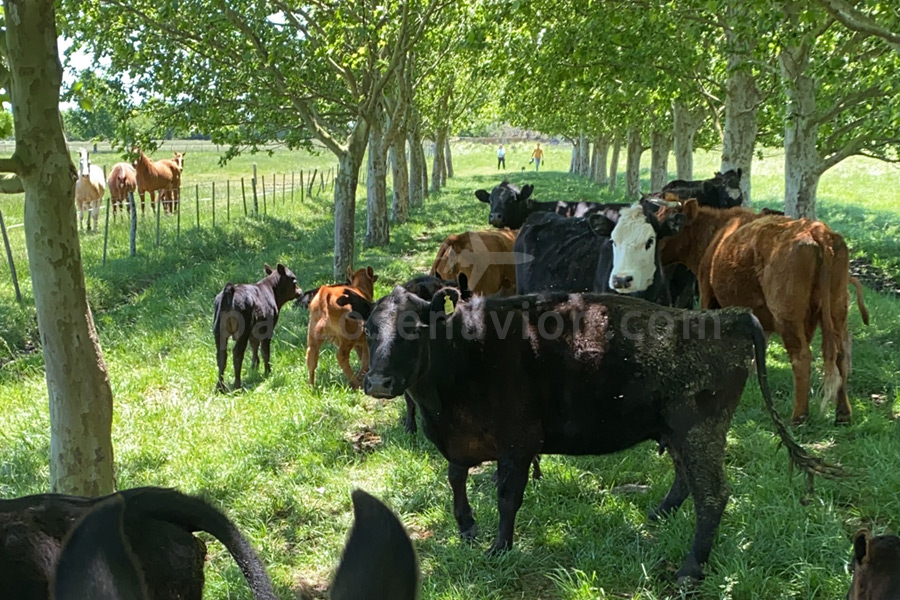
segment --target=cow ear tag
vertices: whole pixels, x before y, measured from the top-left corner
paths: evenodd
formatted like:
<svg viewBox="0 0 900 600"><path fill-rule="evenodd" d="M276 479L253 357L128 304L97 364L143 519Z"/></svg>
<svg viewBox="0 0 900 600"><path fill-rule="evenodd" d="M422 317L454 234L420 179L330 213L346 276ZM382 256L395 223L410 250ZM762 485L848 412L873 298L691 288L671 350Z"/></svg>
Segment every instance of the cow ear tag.
<svg viewBox="0 0 900 600"><path fill-rule="evenodd" d="M455 307L449 295L444 297L444 311L447 316L453 313L455 309Z"/></svg>

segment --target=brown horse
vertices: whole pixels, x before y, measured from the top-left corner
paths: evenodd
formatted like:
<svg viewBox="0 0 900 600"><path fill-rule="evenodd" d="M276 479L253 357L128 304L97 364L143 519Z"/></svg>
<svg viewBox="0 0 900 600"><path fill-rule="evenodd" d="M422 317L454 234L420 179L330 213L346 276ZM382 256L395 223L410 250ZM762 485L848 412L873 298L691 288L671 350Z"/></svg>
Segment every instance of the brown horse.
<svg viewBox="0 0 900 600"><path fill-rule="evenodd" d="M160 190L159 201L167 213L173 214L178 210L178 206L180 202L180 186L176 188L167 188L161 191ZM181 169L183 174L185 152L180 152L174 151L172 161Z"/></svg>
<svg viewBox="0 0 900 600"><path fill-rule="evenodd" d="M172 160L165 159L154 162L139 149L134 149L138 156L134 164L136 171L137 189L141 199L141 210L143 214L145 208L144 193L149 191L151 206L151 210L156 210L155 203L156 199L155 195L156 191L169 189L174 190L180 190L181 167Z"/></svg>
<svg viewBox="0 0 900 600"><path fill-rule="evenodd" d="M128 210L127 197L129 193L134 193L136 189L136 172L134 167L130 164L126 162L121 162L115 164L112 168L108 178L107 185L109 190L113 214L113 219L115 222L117 210L121 209Z"/></svg>

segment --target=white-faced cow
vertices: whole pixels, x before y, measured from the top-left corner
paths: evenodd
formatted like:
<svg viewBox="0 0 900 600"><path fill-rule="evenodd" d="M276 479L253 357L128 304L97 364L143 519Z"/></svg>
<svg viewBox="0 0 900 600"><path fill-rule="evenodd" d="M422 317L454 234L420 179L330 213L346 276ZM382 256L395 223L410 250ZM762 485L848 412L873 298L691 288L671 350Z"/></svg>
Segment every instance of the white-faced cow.
<svg viewBox="0 0 900 600"><path fill-rule="evenodd" d="M482 189L476 190L475 195L480 201L490 204L489 224L495 227L501 228L518 229L522 227L529 215L537 212L544 213L553 213L566 217L586 217L592 214L601 214L614 222L618 217L618 211L629 205L618 203L601 203L580 201L566 202L538 202L531 198L534 186L526 185L521 188L504 180L489 193Z"/></svg>
<svg viewBox="0 0 900 600"><path fill-rule="evenodd" d="M773 410L766 377L764 334L750 311L738 309L716 312L669 309L633 298L614 295L552 293L508 298L477 298L459 303L457 290L440 290L429 303L399 287L377 302L365 326L373 362L364 382L366 394L387 399L409 392L421 414L425 433L448 461L454 513L462 538L473 539L478 531L465 490L469 468L494 459L498 464L499 530L488 552L500 552L512 548L514 524L528 477L529 465L536 454L594 455L613 453L650 439L669 451L675 466L674 483L654 514L661 517L679 508L688 496L693 496L697 522L692 549L679 570L678 576L700 578L728 497L723 466L726 435L746 381L751 358L755 358L762 394L781 438L795 464L811 472L829 468L809 455L793 441Z"/></svg>

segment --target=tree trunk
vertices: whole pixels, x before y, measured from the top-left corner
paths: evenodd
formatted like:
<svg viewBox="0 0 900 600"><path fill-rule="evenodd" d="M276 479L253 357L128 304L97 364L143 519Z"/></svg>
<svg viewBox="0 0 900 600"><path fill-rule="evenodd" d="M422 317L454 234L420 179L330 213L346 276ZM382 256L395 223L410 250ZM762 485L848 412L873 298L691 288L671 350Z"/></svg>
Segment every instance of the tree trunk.
<svg viewBox="0 0 900 600"><path fill-rule="evenodd" d="M668 173L667 168L672 139L670 135L667 131L661 131L655 130L651 132L651 181L650 186L651 192L660 191L668 180Z"/></svg>
<svg viewBox="0 0 900 600"><path fill-rule="evenodd" d="M581 149L580 144L580 138L572 138L572 149L570 163L569 174L578 174L578 167L580 164L580 153Z"/></svg>
<svg viewBox="0 0 900 600"><path fill-rule="evenodd" d="M640 197L641 192L640 177L640 166L641 156L644 149L641 142L641 134L635 127L629 127L627 133L626 181L626 194L628 198L636 199Z"/></svg>
<svg viewBox="0 0 900 600"><path fill-rule="evenodd" d="M617 180L618 168L621 145L621 138L616 135L613 147L613 151L609 166L609 187L611 190L616 188L617 184Z"/></svg>
<svg viewBox="0 0 900 600"><path fill-rule="evenodd" d="M384 129L384 111L378 109L369 127L369 134L367 172L367 227L365 241L366 247L381 246L389 245L389 224L386 191L386 159Z"/></svg>
<svg viewBox="0 0 900 600"><path fill-rule="evenodd" d="M418 122L414 121L410 126L408 133L409 157L409 202L411 207L421 207L423 204L424 189L423 181L427 181L427 177L423 177L423 171L425 167L424 161L421 155L421 142Z"/></svg>
<svg viewBox="0 0 900 600"><path fill-rule="evenodd" d="M444 143L446 134L443 130L438 130L435 135L434 154L432 172L432 181L431 190L438 193L442 187L446 184L446 164L444 154Z"/></svg>
<svg viewBox="0 0 900 600"><path fill-rule="evenodd" d="M579 156L578 174L581 176L586 178L590 176L590 161L591 157L590 152L590 140L583 132L579 137L579 141L581 150Z"/></svg>
<svg viewBox="0 0 900 600"><path fill-rule="evenodd" d="M785 211L788 216L815 219L815 204L817 187L821 174L821 160L818 154L818 125L814 118L816 107L816 82L806 73L809 66L809 47L788 46L783 48L779 56L780 71L787 97L787 105L784 136L785 164Z"/></svg>
<svg viewBox="0 0 900 600"><path fill-rule="evenodd" d="M608 137L604 136L598 136L594 142L591 164L591 179L595 182L601 185L606 185L608 182L607 169L607 163L610 141Z"/></svg>
<svg viewBox="0 0 900 600"><path fill-rule="evenodd" d="M673 106L673 131L677 178L688 181L693 180L693 142L695 134L701 123L700 112L692 113L682 101L676 101Z"/></svg>
<svg viewBox="0 0 900 600"><path fill-rule="evenodd" d="M353 265L356 194L360 169L365 149L365 141L367 137L367 127L360 119L351 135L351 142L347 150L338 155L338 169L335 180L334 191L334 250L333 277L337 280L343 280L349 267Z"/></svg>
<svg viewBox="0 0 900 600"><path fill-rule="evenodd" d="M446 178L453 178L454 175L452 161L452 156L449 138L449 136L445 136L444 147L446 170Z"/></svg>
<svg viewBox="0 0 900 600"><path fill-rule="evenodd" d="M751 176L753 152L758 131L757 118L757 109L760 99L760 95L748 63L748 57L751 56L750 44L737 33L740 23L748 18L746 6L737 0L731 0L726 7L726 47L730 48L727 61L727 74L725 109L725 119L721 171L742 168L741 187L745 206L749 206L751 198Z"/></svg>
<svg viewBox="0 0 900 600"><path fill-rule="evenodd" d="M16 144L13 158L2 161L4 170L19 172L25 193L24 228L49 398L50 422L50 487L53 492L91 496L113 493L115 486L111 431L113 399L109 379L87 301L74 205L75 170L67 148L59 110L59 92L63 74L58 55L54 2L47 0L7 0L5 28L11 78L8 88L13 109Z"/></svg>
<svg viewBox="0 0 900 600"><path fill-rule="evenodd" d="M407 167L406 150L406 135L396 135L390 150L390 159L392 167L393 187L392 218L395 223L403 223L407 222L410 203L410 191L409 187L410 179Z"/></svg>
<svg viewBox="0 0 900 600"><path fill-rule="evenodd" d="M419 143L417 144L417 148L420 158L422 180L421 184L422 188L423 197L427 198L429 195L429 181L426 156L424 148L424 140L420 139Z"/></svg>

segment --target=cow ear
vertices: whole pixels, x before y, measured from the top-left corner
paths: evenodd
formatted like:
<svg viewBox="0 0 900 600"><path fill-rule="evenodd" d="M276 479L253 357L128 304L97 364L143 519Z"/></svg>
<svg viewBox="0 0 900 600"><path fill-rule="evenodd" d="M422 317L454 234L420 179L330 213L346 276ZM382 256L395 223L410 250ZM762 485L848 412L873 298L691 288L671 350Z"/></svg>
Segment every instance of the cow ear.
<svg viewBox="0 0 900 600"><path fill-rule="evenodd" d="M372 267L368 266L366 270L367 275L373 282L377 280L377 276L374 275L374 271Z"/></svg>
<svg viewBox="0 0 900 600"><path fill-rule="evenodd" d="M459 291L451 288L444 288L434 295L430 304L430 312L437 315L439 320L453 314L456 309L460 299L460 295Z"/></svg>
<svg viewBox="0 0 900 600"><path fill-rule="evenodd" d="M352 280L353 273L352 268L352 267L348 265L347 270L347 274L348 280Z"/></svg>
<svg viewBox="0 0 900 600"><path fill-rule="evenodd" d="M266 274L267 275L271 274L273 271L271 267L270 267L268 263L265 263L264 266L264 270Z"/></svg>
<svg viewBox="0 0 900 600"><path fill-rule="evenodd" d="M487 191L483 189L479 189L474 192L477 199L482 202L489 203L490 201L490 195Z"/></svg>
<svg viewBox="0 0 900 600"><path fill-rule="evenodd" d="M534 189L534 185L530 184L522 187L522 188L518 196L518 201L524 201L528 199L531 195Z"/></svg>
<svg viewBox="0 0 900 600"><path fill-rule="evenodd" d="M469 284L467 275L464 273L459 273L458 278L458 287L462 295L469 291Z"/></svg>
<svg viewBox="0 0 900 600"><path fill-rule="evenodd" d="M615 226L615 223L604 215L597 213L593 213L588 216L587 219L588 224L593 232L597 235L605 237L610 236Z"/></svg>
<svg viewBox="0 0 900 600"><path fill-rule="evenodd" d="M685 215L687 219L687 223L692 222L696 217L699 211L699 204L695 198L690 198L684 202L682 206L681 213Z"/></svg>
<svg viewBox="0 0 900 600"><path fill-rule="evenodd" d="M441 275L439 271L435 270L434 270L432 274L433 276L442 281L445 281L445 278Z"/></svg>
<svg viewBox="0 0 900 600"><path fill-rule="evenodd" d="M277 271L279 275L284 276L286 275L286 271L285 267L282 263L278 263L276 267Z"/></svg>
<svg viewBox="0 0 900 600"><path fill-rule="evenodd" d="M870 539L870 532L866 529L861 529L855 534L853 542L853 556L857 564L861 564L870 559L869 545Z"/></svg>

